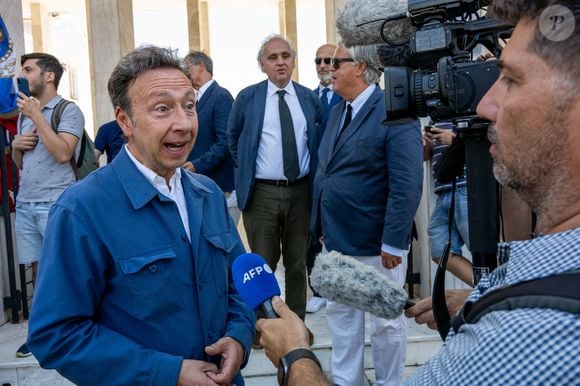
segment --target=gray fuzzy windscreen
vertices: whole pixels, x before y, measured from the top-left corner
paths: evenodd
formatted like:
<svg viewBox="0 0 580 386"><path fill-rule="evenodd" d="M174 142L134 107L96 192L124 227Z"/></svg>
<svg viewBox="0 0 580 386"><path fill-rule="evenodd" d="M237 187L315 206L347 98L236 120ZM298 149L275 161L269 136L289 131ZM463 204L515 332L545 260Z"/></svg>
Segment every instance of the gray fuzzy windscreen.
<svg viewBox="0 0 580 386"><path fill-rule="evenodd" d="M311 285L322 297L372 314L387 319L395 319L402 314L407 295L405 291L394 284L374 268L348 256L343 255L335 251L327 253L322 253L317 256L310 278Z"/></svg>
<svg viewBox="0 0 580 386"><path fill-rule="evenodd" d="M344 8L339 11L336 22L338 32L344 45L348 47L356 45L368 45L385 43L381 37L380 32L384 19L402 15L407 12L408 4L407 0L350 0L345 4ZM408 40L415 27L405 18L388 22L384 27L384 34L390 42L397 43Z"/></svg>

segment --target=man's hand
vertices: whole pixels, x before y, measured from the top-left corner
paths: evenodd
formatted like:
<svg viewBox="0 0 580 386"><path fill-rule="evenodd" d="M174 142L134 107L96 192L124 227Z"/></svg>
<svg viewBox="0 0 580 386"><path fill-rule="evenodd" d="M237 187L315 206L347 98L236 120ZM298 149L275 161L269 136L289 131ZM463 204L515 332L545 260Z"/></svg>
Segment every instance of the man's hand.
<svg viewBox="0 0 580 386"><path fill-rule="evenodd" d="M14 150L18 150L22 152L28 151L34 149L38 141L38 136L35 129L32 130L21 135L16 135L13 140L11 145Z"/></svg>
<svg viewBox="0 0 580 386"><path fill-rule="evenodd" d="M276 296L272 300L272 304L274 309L279 316L277 319L259 319L256 323L256 329L261 333L260 344L264 347L266 355L277 368L282 356L293 350L299 348L309 348L308 332L305 324L295 313L290 310L280 297Z"/></svg>
<svg viewBox="0 0 580 386"><path fill-rule="evenodd" d="M383 251L381 251L381 256L382 264L385 268L389 269L393 269L394 268L400 264L402 264L402 258L403 257L399 256L392 255Z"/></svg>
<svg viewBox="0 0 580 386"><path fill-rule="evenodd" d="M213 356L220 355L222 358L220 371L210 371L206 372L208 377L215 382L221 385L229 385L234 377L239 371L245 355L243 346L236 340L230 337L223 337L212 345L205 348L206 353Z"/></svg>
<svg viewBox="0 0 580 386"><path fill-rule="evenodd" d="M428 297L416 303L416 305L410 308L405 311L405 316L409 318L415 318L416 323L420 324L424 324L426 323L429 328L436 330L437 328L433 314L432 303L432 298ZM455 315L461 308L472 290L470 289L447 289L445 292L447 306L451 316Z"/></svg>
<svg viewBox="0 0 580 386"><path fill-rule="evenodd" d="M41 108L40 103L36 98L27 96L23 93L19 92L17 100L17 105L21 113L26 116L30 118L34 121L37 121L34 119L42 119L43 117Z"/></svg>
<svg viewBox="0 0 580 386"><path fill-rule="evenodd" d="M451 144L456 134L451 130L442 129L434 126L428 126L430 130L424 130L424 138L432 144L435 142L438 142L447 145Z"/></svg>
<svg viewBox="0 0 580 386"><path fill-rule="evenodd" d="M184 359L182 363L177 386L220 386L212 380L208 375L208 373L215 373L219 370L216 365L208 362L197 360L186 360Z"/></svg>

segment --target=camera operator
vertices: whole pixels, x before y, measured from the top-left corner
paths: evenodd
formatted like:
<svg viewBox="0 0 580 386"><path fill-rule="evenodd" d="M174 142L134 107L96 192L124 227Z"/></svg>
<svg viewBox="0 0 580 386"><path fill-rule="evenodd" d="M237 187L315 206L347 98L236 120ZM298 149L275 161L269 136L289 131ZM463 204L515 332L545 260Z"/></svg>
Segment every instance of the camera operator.
<svg viewBox="0 0 580 386"><path fill-rule="evenodd" d="M493 125L489 131L495 176L502 184L514 189L537 213L537 230L544 235L532 240L500 244L500 266L478 284L468 299L473 300L500 287L580 269L580 144L580 49L580 34L573 29L580 27L580 4L575 0L495 0L493 10L495 15L517 25L501 57L501 76L478 104L479 115L492 121ZM475 323L463 325L456 335L452 330L438 354L416 372L406 384L413 385L439 384L470 385L575 384L580 378L580 357L577 353L580 331L578 327L578 315L548 308L521 308L516 310L490 312ZM277 300L273 305L282 318L257 322L268 357L277 365L280 357L304 341L304 328L299 319L284 311L284 306ZM290 372L287 385L308 384L312 386L329 384L324 380L300 379L301 373ZM319 366L313 361L305 358L299 360L301 370L315 371ZM412 317L416 306L408 310L407 315Z"/></svg>

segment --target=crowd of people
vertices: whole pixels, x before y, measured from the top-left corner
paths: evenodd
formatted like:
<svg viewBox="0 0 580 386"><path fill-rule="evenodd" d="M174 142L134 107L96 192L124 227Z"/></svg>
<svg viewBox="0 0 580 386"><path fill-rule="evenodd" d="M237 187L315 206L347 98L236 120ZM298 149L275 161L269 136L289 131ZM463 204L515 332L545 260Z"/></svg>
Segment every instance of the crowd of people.
<svg viewBox="0 0 580 386"><path fill-rule="evenodd" d="M456 135L447 122L421 128L419 121L385 125L386 96L379 86L382 74L357 46L322 44L315 53L314 64L320 82L313 90L292 80L297 55L288 39L276 34L265 37L257 53L257 63L267 79L243 89L235 98L214 79L212 58L196 50L180 59L171 49L142 45L121 58L107 82L115 119L100 127L95 142L95 156L107 155L106 165L77 182L74 167L84 126L83 114L75 104L67 104L54 127L54 112L63 99L56 91L64 69L56 57L42 52L22 55L20 76L28 81L30 93L18 93L19 118L11 154L20 171L20 187L16 202L16 231L19 263L33 265L34 293L27 340L16 356L35 355L42 367L55 369L75 384L245 385L241 372L254 349L262 349L281 373L281 385L364 385L365 312L322 297L316 290L307 302L308 276L319 252L337 251L373 268L400 288L405 284L412 227L422 193L424 157L436 162ZM580 8L570 0L547 0L543 2L494 0L493 10L516 27L499 61L501 76L479 103L478 114L491 122L489 136L496 180L517 193L537 214L537 239L500 244L498 260L502 265L483 280L474 284L471 264L461 251L468 242L465 178L457 181L458 191L436 181L437 204L428 226L432 260L439 263L449 232L452 241L448 269L475 289L449 292L448 307L454 314L466 299L474 302L498 288L579 269L580 181L580 101L578 91L578 33L563 39L551 39L540 32L543 15L550 6L563 5L577 24ZM567 347L578 347L577 314L545 308L493 312L450 333L439 353L413 375L407 384L552 384L580 379L580 358ZM407 317L435 328L431 299L423 299L393 321L368 314L376 385L398 385L402 383L407 341ZM243 303L232 281L231 263L245 251L237 229L241 218L251 251L262 256L274 272L282 259L285 278L285 302L277 296L271 301L280 318L270 319ZM315 355L309 349L315 338L304 322L306 314L324 308L332 340L331 374L324 374ZM455 222L448 226L450 196L455 195Z"/></svg>

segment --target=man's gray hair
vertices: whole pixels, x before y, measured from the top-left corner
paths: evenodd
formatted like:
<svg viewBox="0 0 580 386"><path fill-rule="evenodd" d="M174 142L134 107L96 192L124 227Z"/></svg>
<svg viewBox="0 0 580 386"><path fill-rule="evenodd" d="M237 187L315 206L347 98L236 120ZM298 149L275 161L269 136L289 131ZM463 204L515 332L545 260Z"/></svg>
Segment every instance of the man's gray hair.
<svg viewBox="0 0 580 386"><path fill-rule="evenodd" d="M113 71L108 82L108 90L111 101L114 108L118 107L132 117L131 104L128 94L129 87L133 84L136 78L143 73L152 70L164 68L171 68L179 70L189 78L189 76L175 50L168 48L163 48L151 45L145 45L137 48L129 53L121 59Z"/></svg>
<svg viewBox="0 0 580 386"><path fill-rule="evenodd" d="M346 48L350 55L356 62L366 63L367 67L364 74L364 78L367 84L377 84L380 80L382 75L382 71L376 67L374 63L378 63L375 57L375 51L373 46L354 46Z"/></svg>
<svg viewBox="0 0 580 386"><path fill-rule="evenodd" d="M203 52L199 51L191 51L183 60L188 64L193 64L202 63L207 71L213 76L213 61L208 55Z"/></svg>
<svg viewBox="0 0 580 386"><path fill-rule="evenodd" d="M271 41L274 40L279 40L283 41L287 43L293 56L296 57L296 52L292 46L292 45L288 39L283 36L279 34L271 34L266 37L263 41L259 49L257 57L258 64L261 65L261 60L264 53L265 46Z"/></svg>

